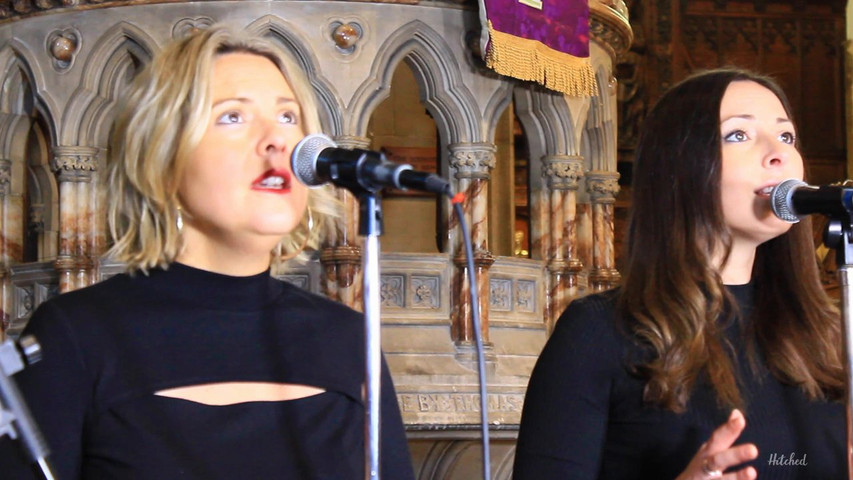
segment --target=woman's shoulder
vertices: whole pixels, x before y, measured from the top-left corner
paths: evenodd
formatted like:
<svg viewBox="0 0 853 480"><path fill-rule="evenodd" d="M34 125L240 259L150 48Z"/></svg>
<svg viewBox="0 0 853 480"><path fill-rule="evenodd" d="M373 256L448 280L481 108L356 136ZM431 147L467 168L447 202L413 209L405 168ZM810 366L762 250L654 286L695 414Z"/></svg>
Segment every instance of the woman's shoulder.
<svg viewBox="0 0 853 480"><path fill-rule="evenodd" d="M307 319L315 323L322 323L327 322L331 325L338 326L344 324L363 326L363 314L344 304L334 299L307 290L279 279L284 285L284 293L279 300L279 306L302 318Z"/></svg>
<svg viewBox="0 0 853 480"><path fill-rule="evenodd" d="M594 329L614 327L618 324L618 310L617 306L618 290L613 289L602 292L591 294L577 298L570 302L557 321L557 325L574 329Z"/></svg>
<svg viewBox="0 0 853 480"><path fill-rule="evenodd" d="M624 327L617 304L618 298L618 290L614 289L580 297L572 301L567 307L557 321L549 342L571 345L577 349L607 349L622 350L631 344L630 337Z"/></svg>
<svg viewBox="0 0 853 480"><path fill-rule="evenodd" d="M601 292L594 293L579 297L570 302L563 314L563 316L568 314L573 315L578 315L582 314L591 315L610 315L615 313L617 307L617 303L619 292L619 288L615 288Z"/></svg>
<svg viewBox="0 0 853 480"><path fill-rule="evenodd" d="M47 312L62 313L66 316L77 318L90 318L93 314L109 310L110 305L124 305L128 307L133 281L127 274L118 274L97 283L75 290L58 294L46 300L35 309L34 316Z"/></svg>

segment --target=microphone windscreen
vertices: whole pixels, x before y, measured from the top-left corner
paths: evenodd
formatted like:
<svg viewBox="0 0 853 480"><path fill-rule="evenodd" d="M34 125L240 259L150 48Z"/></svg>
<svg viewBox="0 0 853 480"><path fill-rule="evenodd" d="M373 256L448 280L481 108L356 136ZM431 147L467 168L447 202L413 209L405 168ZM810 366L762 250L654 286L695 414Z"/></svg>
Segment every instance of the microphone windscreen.
<svg viewBox="0 0 853 480"><path fill-rule="evenodd" d="M327 182L317 173L317 162L322 151L329 148L336 148L335 142L329 137L323 134L318 133L305 136L295 147L292 153L291 162L291 167L294 174L300 182L307 186L317 186Z"/></svg>
<svg viewBox="0 0 853 480"><path fill-rule="evenodd" d="M793 192L799 187L806 186L806 183L797 179L788 179L778 184L771 190L770 199L772 211L777 217L784 221L791 223L795 223L799 222L800 218L793 209L792 198Z"/></svg>

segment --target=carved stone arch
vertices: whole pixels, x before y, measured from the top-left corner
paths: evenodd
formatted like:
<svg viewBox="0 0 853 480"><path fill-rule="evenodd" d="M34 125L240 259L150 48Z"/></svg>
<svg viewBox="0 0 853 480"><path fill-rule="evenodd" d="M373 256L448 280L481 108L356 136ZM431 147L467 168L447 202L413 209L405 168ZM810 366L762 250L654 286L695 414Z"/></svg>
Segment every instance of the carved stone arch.
<svg viewBox="0 0 853 480"><path fill-rule="evenodd" d="M0 87L0 112L5 114L20 115L31 115L34 109L34 105L35 99L29 75L25 65L18 56L12 56L4 69L2 79L2 87Z"/></svg>
<svg viewBox="0 0 853 480"><path fill-rule="evenodd" d="M318 68L319 62L312 50L308 47L310 43L296 33L299 29L280 17L272 15L267 15L256 20L245 28L250 32L267 37L282 48L301 68L307 77L313 88L317 102L317 107L323 131L335 136L344 133L341 114L344 110L343 106L332 85L327 79L320 74Z"/></svg>
<svg viewBox="0 0 853 480"><path fill-rule="evenodd" d="M52 96L44 89L45 79L36 57L29 50L27 46L13 38L0 52L0 99L0 112L10 115L20 115L32 118L38 116L44 119L49 131L51 139L55 139L58 129L56 121L60 117L56 103ZM7 159L10 152L11 145L4 141L0 147L0 151ZM0 135L7 140L8 127Z"/></svg>
<svg viewBox="0 0 853 480"><path fill-rule="evenodd" d="M36 62L32 61L32 56L25 46L14 40L0 52L0 122L0 200L2 207L2 261L6 265L37 258L25 258L26 246L31 238L27 227L30 222L30 205L33 186L30 181L29 166L31 162L38 162L45 158L49 158L51 141L56 135L54 108L48 107L54 103L50 97L39 94L40 86L45 82ZM58 208L58 198L50 195L52 178L46 178L47 196L45 202L49 218ZM39 245L33 245L37 252L41 252ZM32 257L36 257L41 253L35 253Z"/></svg>
<svg viewBox="0 0 853 480"><path fill-rule="evenodd" d="M548 90L532 84L515 87L514 94L516 113L526 132L532 159L537 159L544 155L554 155L579 154L580 129L578 125L585 121L589 105L588 101L574 101L570 98L560 93Z"/></svg>
<svg viewBox="0 0 853 480"><path fill-rule="evenodd" d="M582 126L587 120L590 108L590 100L584 97L580 98L571 97L531 84L516 86L514 91L515 111L527 137L530 160L529 168L530 190L535 191L541 188L542 176L542 160L545 156L562 155L579 155L583 150L582 142L586 140L583 136L584 132Z"/></svg>
<svg viewBox="0 0 853 480"><path fill-rule="evenodd" d="M25 261L43 261L55 258L57 254L57 244L59 229L59 189L56 177L53 173L51 165L50 141L40 120L36 119L33 125L29 139L26 169L27 175L27 196L25 205L27 218L25 248Z"/></svg>
<svg viewBox="0 0 853 480"><path fill-rule="evenodd" d="M555 248L560 247L565 248L563 240L555 232L562 231L562 226L553 226L552 209L559 208L552 204L552 188L548 183L553 181L554 163L564 169L569 156L577 156L582 149L583 129L589 111L590 101L584 97L569 97L563 94L545 89L532 83L516 86L514 93L516 113L527 137L528 150L530 159L529 166L528 185L531 200L530 205L531 239L537 239L530 245L537 245L531 251L533 258L546 259L553 257ZM571 178L570 174L574 170L567 170L565 179Z"/></svg>
<svg viewBox="0 0 853 480"><path fill-rule="evenodd" d="M144 64L148 63L158 48L156 42L142 29L126 22L121 22L112 27L96 41L84 67L80 85L73 93L66 112L67 121L63 122L60 140L62 145L76 145L106 147L113 118L116 101L125 90L136 73Z"/></svg>
<svg viewBox="0 0 853 480"><path fill-rule="evenodd" d="M598 94L590 99L589 115L586 121L582 153L587 162L588 170L597 171L616 171L616 108L614 91L615 85L608 67L600 64L596 69L596 78L598 86Z"/></svg>
<svg viewBox="0 0 853 480"><path fill-rule="evenodd" d="M479 475L479 468L481 460L481 445L478 441L464 440L439 440L432 443L429 449L421 448L419 444L415 454L416 464L420 465L418 478L429 479L447 479L470 478L475 474ZM515 452L514 442L506 443L493 441L491 444L492 478L499 479L510 479Z"/></svg>
<svg viewBox="0 0 853 480"><path fill-rule="evenodd" d="M480 109L474 96L462 81L462 67L456 60L454 50L442 36L422 21L416 20L402 26L388 37L379 48L379 52L371 68L370 77L354 94L348 120L351 135L365 136L371 114L382 101L389 97L391 79L399 61L405 61L411 69L418 84L422 101L436 123L443 145L482 141Z"/></svg>
<svg viewBox="0 0 853 480"><path fill-rule="evenodd" d="M495 138L495 131L499 121L505 109L509 106L512 101L515 82L505 80L489 99L483 113L485 131L483 132L483 138L491 140Z"/></svg>

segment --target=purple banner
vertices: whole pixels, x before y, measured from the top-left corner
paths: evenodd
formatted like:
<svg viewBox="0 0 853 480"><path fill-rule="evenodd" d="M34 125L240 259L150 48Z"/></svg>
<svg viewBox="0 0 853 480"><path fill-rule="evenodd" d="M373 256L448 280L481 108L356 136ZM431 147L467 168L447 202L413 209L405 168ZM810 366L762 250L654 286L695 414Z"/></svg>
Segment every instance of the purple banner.
<svg viewBox="0 0 853 480"><path fill-rule="evenodd" d="M529 3L541 6L541 10L518 0L482 0L485 4L486 15L495 30L516 36L537 41L555 50L578 57L589 57L589 9L588 0L530 0Z"/></svg>

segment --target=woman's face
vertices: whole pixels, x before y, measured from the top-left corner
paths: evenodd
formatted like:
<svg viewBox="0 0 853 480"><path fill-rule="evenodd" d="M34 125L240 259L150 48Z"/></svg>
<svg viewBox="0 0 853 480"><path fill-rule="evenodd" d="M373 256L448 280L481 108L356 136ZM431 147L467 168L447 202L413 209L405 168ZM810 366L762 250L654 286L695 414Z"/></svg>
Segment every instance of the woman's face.
<svg viewBox="0 0 853 480"><path fill-rule="evenodd" d="M216 58L213 65L211 87L211 117L201 141L189 157L179 190L180 201L184 210L184 251L192 257L225 258L230 253L267 255L281 237L294 229L301 222L307 203L307 189L291 176L290 158L293 147L305 136L300 107L289 84L275 64L265 57L246 53L228 53Z"/></svg>
<svg viewBox="0 0 853 480"><path fill-rule="evenodd" d="M720 123L722 142L721 198L725 221L732 233L733 243L748 242L755 246L783 234L790 228L790 224L779 219L772 213L769 194L772 187L784 180L791 178L802 179L804 171L802 158L795 145L795 128L778 97L770 90L753 81L735 81L729 85L723 96L720 109Z"/></svg>

